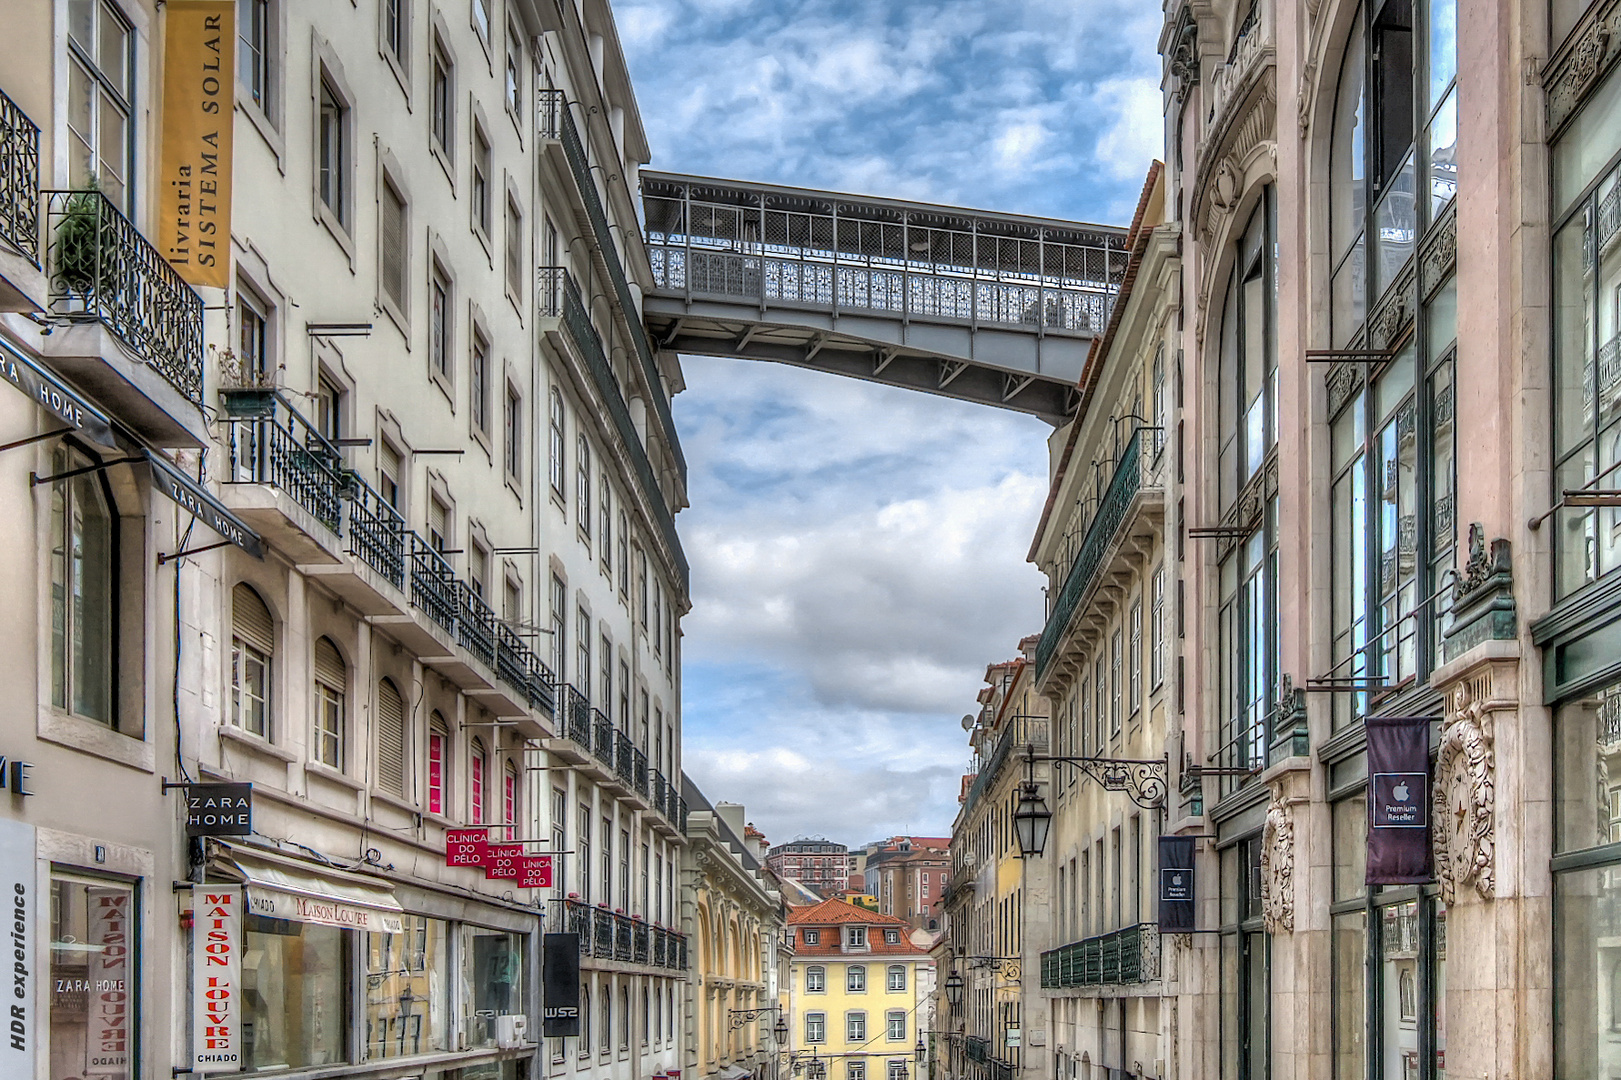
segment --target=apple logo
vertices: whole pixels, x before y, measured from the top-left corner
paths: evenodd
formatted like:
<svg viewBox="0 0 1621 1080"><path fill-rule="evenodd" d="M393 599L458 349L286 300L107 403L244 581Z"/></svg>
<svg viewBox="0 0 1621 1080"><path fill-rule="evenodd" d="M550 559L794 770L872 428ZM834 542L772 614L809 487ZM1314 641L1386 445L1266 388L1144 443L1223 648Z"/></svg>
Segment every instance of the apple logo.
<svg viewBox="0 0 1621 1080"><path fill-rule="evenodd" d="M1408 786L1405 782L1399 782L1392 788L1392 794L1395 799L1400 802L1407 802L1409 798L1410 790Z"/></svg>
<svg viewBox="0 0 1621 1080"><path fill-rule="evenodd" d="M1183 881L1181 873L1173 874L1172 880L1172 884L1178 886L1182 885Z"/></svg>

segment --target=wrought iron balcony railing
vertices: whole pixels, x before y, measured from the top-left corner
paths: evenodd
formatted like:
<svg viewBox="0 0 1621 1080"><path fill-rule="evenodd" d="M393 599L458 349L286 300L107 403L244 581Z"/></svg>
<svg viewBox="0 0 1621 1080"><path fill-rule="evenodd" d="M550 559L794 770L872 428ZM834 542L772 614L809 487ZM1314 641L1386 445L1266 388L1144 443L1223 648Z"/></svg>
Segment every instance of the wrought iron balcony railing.
<svg viewBox="0 0 1621 1080"><path fill-rule="evenodd" d="M690 570L675 528L674 520L623 397L600 337L591 322L573 278L564 271L561 276L563 297L562 320L591 373L631 459L641 486L651 506L654 519L668 546L684 591L690 587Z"/></svg>
<svg viewBox="0 0 1621 1080"><path fill-rule="evenodd" d="M559 690L563 712L562 717L564 732L569 739L588 753L592 748L592 724L591 711L588 700L571 684L564 684Z"/></svg>
<svg viewBox="0 0 1621 1080"><path fill-rule="evenodd" d="M614 954L614 920L612 912L604 908L595 908L593 914L592 955L611 959Z"/></svg>
<svg viewBox="0 0 1621 1080"><path fill-rule="evenodd" d="M455 582L457 601L457 638L459 643L489 668L496 668L496 631L497 621L493 610L471 585L457 578ZM528 680L524 678L510 684L523 692Z"/></svg>
<svg viewBox="0 0 1621 1080"><path fill-rule="evenodd" d="M616 732L614 766L616 775L628 786L634 786L633 745L629 737L623 732Z"/></svg>
<svg viewBox="0 0 1621 1080"><path fill-rule="evenodd" d="M457 582L453 570L443 556L414 533L411 533L411 603L451 635L456 633L458 608L457 597Z"/></svg>
<svg viewBox="0 0 1621 1080"><path fill-rule="evenodd" d="M606 714L593 710L593 737L592 746L593 754L599 762L609 769L613 769L614 759L614 741L615 732L612 722Z"/></svg>
<svg viewBox="0 0 1621 1080"><path fill-rule="evenodd" d="M646 919L609 910L574 897L549 902L549 925L579 935L581 954L599 959L684 971L686 964L686 937L679 932L649 923Z"/></svg>
<svg viewBox="0 0 1621 1080"><path fill-rule="evenodd" d="M632 925L632 941L633 945L632 962L640 964L646 964L650 963L652 927L640 920L633 920Z"/></svg>
<svg viewBox="0 0 1621 1080"><path fill-rule="evenodd" d="M231 417L226 420L231 483L270 485L283 491L336 535L342 535L342 475L341 454L300 413L278 397L270 416L252 417Z"/></svg>
<svg viewBox="0 0 1621 1080"><path fill-rule="evenodd" d="M1160 979L1160 934L1155 923L1140 923L1068 944L1041 954L1041 987L1049 989L1151 982Z"/></svg>
<svg viewBox="0 0 1621 1080"><path fill-rule="evenodd" d="M179 392L196 405L202 405L203 375L203 302L198 295L109 199L95 190L47 191L47 267L50 313L70 320L99 320L135 357L161 374Z"/></svg>
<svg viewBox="0 0 1621 1080"><path fill-rule="evenodd" d="M992 785L1006 762L1027 745L1039 753L1045 752L1049 745L1049 724L1047 718L1030 716L1018 716L1010 719L998 738L995 748L980 769L963 803L965 815Z"/></svg>
<svg viewBox="0 0 1621 1080"><path fill-rule="evenodd" d="M1158 459L1150 447L1146 456L1144 444L1148 432L1140 427L1126 442L1104 494L1069 567L1037 648L1037 678L1044 674L1061 641L1078 606L1089 592L1135 497L1144 486L1145 474Z"/></svg>
<svg viewBox="0 0 1621 1080"><path fill-rule="evenodd" d="M562 91L542 89L539 93L538 119L541 137L560 141L586 208L596 240L627 327L627 332L639 359L649 391L667 439L676 470L684 486L687 475L687 467L678 439L670 408L641 316L611 234L611 227L594 181L588 155Z"/></svg>
<svg viewBox="0 0 1621 1080"><path fill-rule="evenodd" d="M0 238L15 248L35 265L39 265L39 219L40 197L39 164L39 129L9 96L0 91Z"/></svg>
<svg viewBox="0 0 1621 1080"><path fill-rule="evenodd" d="M649 795L649 773L646 755L639 749L633 749L633 760L634 786L637 791L645 797Z"/></svg>
<svg viewBox="0 0 1621 1080"><path fill-rule="evenodd" d="M404 589L407 527L399 511L359 477L351 473L344 477L344 496L349 502L347 529L350 554L357 557L397 589Z"/></svg>

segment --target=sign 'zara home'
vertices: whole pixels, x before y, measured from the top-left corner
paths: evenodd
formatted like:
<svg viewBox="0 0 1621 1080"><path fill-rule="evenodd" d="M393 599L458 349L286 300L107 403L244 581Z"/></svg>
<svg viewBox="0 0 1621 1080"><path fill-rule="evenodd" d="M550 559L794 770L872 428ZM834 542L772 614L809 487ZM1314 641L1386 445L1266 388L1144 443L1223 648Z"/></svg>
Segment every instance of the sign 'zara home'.
<svg viewBox="0 0 1621 1080"><path fill-rule="evenodd" d="M252 834L252 783L212 783L188 785L184 788L187 806L186 827L188 837L223 836L246 836Z"/></svg>

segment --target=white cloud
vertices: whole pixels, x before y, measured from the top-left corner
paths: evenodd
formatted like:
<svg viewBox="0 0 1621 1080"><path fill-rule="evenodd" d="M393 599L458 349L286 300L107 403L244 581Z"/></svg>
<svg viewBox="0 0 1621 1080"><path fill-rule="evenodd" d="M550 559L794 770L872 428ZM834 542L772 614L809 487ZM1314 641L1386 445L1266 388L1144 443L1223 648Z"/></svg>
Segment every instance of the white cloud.
<svg viewBox="0 0 1621 1080"><path fill-rule="evenodd" d="M1150 162L1164 154L1164 136L1162 95L1156 80L1146 78L1111 79L1098 87L1097 99L1101 112L1116 119L1097 141L1097 157L1115 178L1121 180L1140 179L1145 176Z"/></svg>

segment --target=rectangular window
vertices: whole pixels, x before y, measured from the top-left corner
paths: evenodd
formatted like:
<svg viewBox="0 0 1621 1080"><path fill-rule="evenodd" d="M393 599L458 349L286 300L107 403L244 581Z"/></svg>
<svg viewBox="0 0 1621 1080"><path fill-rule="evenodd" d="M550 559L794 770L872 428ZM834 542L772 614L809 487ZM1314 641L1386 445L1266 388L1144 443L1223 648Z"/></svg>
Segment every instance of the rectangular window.
<svg viewBox="0 0 1621 1080"><path fill-rule="evenodd" d="M1165 570L1163 566L1157 566L1152 573L1152 594L1150 622L1150 689L1161 687L1164 677L1165 612Z"/></svg>
<svg viewBox="0 0 1621 1080"><path fill-rule="evenodd" d="M436 815L443 815L445 811L445 781L447 765L448 735L446 731L438 729L430 729L428 737L427 783L428 811Z"/></svg>
<svg viewBox="0 0 1621 1080"><path fill-rule="evenodd" d="M271 69L272 56L270 43L271 27L270 0L238 0L238 77L246 88L252 101L267 115L270 110L272 74Z"/></svg>
<svg viewBox="0 0 1621 1080"><path fill-rule="evenodd" d="M453 67L445 47L436 35L432 52L432 66L430 96L430 133L434 146L448 158L453 155L452 142L454 136L455 98Z"/></svg>
<svg viewBox="0 0 1621 1080"><path fill-rule="evenodd" d="M100 1080L129 1080L137 1074L135 1052L143 1022L140 972L135 968L136 943L145 940L140 924L138 896L135 887L104 879L78 878L53 873L51 877L49 974L50 981L49 1058L74 1075L93 1073ZM30 912L29 928L43 921ZM26 1036L31 1046L35 1029Z"/></svg>
<svg viewBox="0 0 1621 1080"><path fill-rule="evenodd" d="M366 1056L369 1060L404 1057L450 1049L448 1011L441 997L448 978L447 924L440 920L408 914L401 916L403 933L365 933L364 944L366 988L365 1024Z"/></svg>
<svg viewBox="0 0 1621 1080"><path fill-rule="evenodd" d="M806 991L810 993L825 993L825 968L818 966L809 966L806 972Z"/></svg>
<svg viewBox="0 0 1621 1080"><path fill-rule="evenodd" d="M857 948L867 948L867 927L860 925L846 926L845 942L847 946Z"/></svg>
<svg viewBox="0 0 1621 1080"><path fill-rule="evenodd" d="M270 369L268 354L269 344L267 306L243 284L239 284L237 310L240 327L239 338L239 349L236 361L239 375L244 386L265 385L267 373Z"/></svg>
<svg viewBox="0 0 1621 1080"><path fill-rule="evenodd" d="M805 929L803 932L804 943L809 946L819 944L820 938L820 931L815 929Z"/></svg>
<svg viewBox="0 0 1621 1080"><path fill-rule="evenodd" d="M591 848L592 826L590 806L582 804L578 810L578 818L576 844L578 848L577 861L579 868L579 889L582 900L588 903L592 900L591 890L592 854Z"/></svg>
<svg viewBox="0 0 1621 1080"><path fill-rule="evenodd" d="M622 599L628 600L630 574L628 513L622 508L619 512L618 553L618 589Z"/></svg>
<svg viewBox="0 0 1621 1080"><path fill-rule="evenodd" d="M649 583L648 560L644 550L638 547L636 554L638 576L637 580L639 623L645 633L649 627Z"/></svg>
<svg viewBox="0 0 1621 1080"><path fill-rule="evenodd" d="M504 76L504 87L506 108L515 118L521 116L523 52L522 40L515 27L509 26L508 32Z"/></svg>
<svg viewBox="0 0 1621 1080"><path fill-rule="evenodd" d="M1121 707L1124 688L1122 678L1123 656L1123 632L1117 628L1110 638L1110 661L1109 728L1111 737L1119 734L1121 729Z"/></svg>
<svg viewBox="0 0 1621 1080"><path fill-rule="evenodd" d="M491 147L482 127L475 122L473 126L472 168L470 200L473 228L487 238L491 231Z"/></svg>
<svg viewBox="0 0 1621 1080"><path fill-rule="evenodd" d="M590 541L592 485L590 444L587 436L582 431L577 440L576 467L577 474L576 493L577 502L576 508L577 532L588 545Z"/></svg>
<svg viewBox="0 0 1621 1080"><path fill-rule="evenodd" d="M383 181L380 213L379 278L383 294L402 315L409 311L406 283L409 263L409 231L406 201L392 182L385 176Z"/></svg>
<svg viewBox="0 0 1621 1080"><path fill-rule="evenodd" d="M866 1014L862 1012L848 1012L847 1017L847 1032L846 1041L851 1042L861 1042L866 1040Z"/></svg>
<svg viewBox="0 0 1621 1080"><path fill-rule="evenodd" d="M851 1061L847 1063L846 1072L846 1080L866 1080L865 1062L861 1061Z"/></svg>
<svg viewBox="0 0 1621 1080"><path fill-rule="evenodd" d="M472 0L471 7L472 24L481 41L488 45L490 38L490 6L491 0ZM582 1021L586 1019L582 1008Z"/></svg>
<svg viewBox="0 0 1621 1080"><path fill-rule="evenodd" d="M489 382L490 378L489 361L490 344L480 329L475 327L472 334L470 395L471 417L474 430L488 434L489 430Z"/></svg>
<svg viewBox="0 0 1621 1080"><path fill-rule="evenodd" d="M905 1011L890 1011L887 1015L887 1037L889 1041L905 1041L907 1037L907 1020Z"/></svg>
<svg viewBox="0 0 1621 1080"><path fill-rule="evenodd" d="M805 1021L806 1025L805 1038L807 1043L822 1043L826 1040L825 1013L815 1012L806 1014Z"/></svg>
<svg viewBox="0 0 1621 1080"><path fill-rule="evenodd" d="M524 294L523 241L523 216L515 202L509 198L506 204L505 260L506 286L514 297L521 298Z"/></svg>
<svg viewBox="0 0 1621 1080"><path fill-rule="evenodd" d="M599 534L598 539L600 563L602 572L611 578L612 570L612 489L608 473L605 468L600 475L599 504Z"/></svg>
<svg viewBox="0 0 1621 1080"><path fill-rule="evenodd" d="M448 380L451 376L451 360L453 345L452 288L449 277L436 261L433 266L430 282L430 361L435 371Z"/></svg>
<svg viewBox="0 0 1621 1080"><path fill-rule="evenodd" d="M521 452L522 448L522 414L521 399L516 389L508 384L505 397L504 432L504 464L507 475L515 480L521 480L522 474Z"/></svg>
<svg viewBox="0 0 1621 1080"><path fill-rule="evenodd" d="M1130 611L1130 627L1128 669L1128 696L1127 711L1129 715L1135 715L1139 712L1142 687L1143 612L1141 599L1133 601Z"/></svg>
<svg viewBox="0 0 1621 1080"><path fill-rule="evenodd" d="M549 469L550 485L555 496L566 501L565 474L566 437L565 433L566 417L564 401L560 390L554 386L550 392L549 425L550 452Z"/></svg>
<svg viewBox="0 0 1621 1080"><path fill-rule="evenodd" d="M318 761L335 769L343 769L344 694L342 687L330 685L326 680L318 678L315 685L315 753Z"/></svg>
<svg viewBox="0 0 1621 1080"><path fill-rule="evenodd" d="M268 918L248 912L244 914L242 954L256 958L256 991L242 997L241 1027L255 1036L242 1042L245 1071L284 1070L349 1063L350 1002L353 984L351 961L356 931L296 921Z"/></svg>
<svg viewBox="0 0 1621 1080"><path fill-rule="evenodd" d="M318 191L320 200L336 222L347 229L347 172L350 160L348 125L349 108L324 78L320 85L318 128Z"/></svg>
<svg viewBox="0 0 1621 1080"><path fill-rule="evenodd" d="M550 617L552 634L552 666L559 680L566 680L566 626L567 594L565 582L556 574L551 579Z"/></svg>
<svg viewBox="0 0 1621 1080"><path fill-rule="evenodd" d="M847 993L864 993L866 989L866 967L859 965L849 965L847 969Z"/></svg>
<svg viewBox="0 0 1621 1080"><path fill-rule="evenodd" d="M115 5L107 0L78 0L71 6L68 22L68 150L70 186L80 190L93 184L120 210L128 214L133 210L131 164L135 139L135 34Z"/></svg>
<svg viewBox="0 0 1621 1080"><path fill-rule="evenodd" d="M404 71L407 67L410 52L409 47L409 0L382 0L383 36L383 46Z"/></svg>
<svg viewBox="0 0 1621 1080"><path fill-rule="evenodd" d="M584 694L589 696L592 674L592 623L590 613L583 608L578 608L576 612L576 647L577 653L574 685Z"/></svg>
<svg viewBox="0 0 1621 1080"><path fill-rule="evenodd" d="M887 978L887 991L897 992L906 990L907 978L905 965L892 965L888 967Z"/></svg>
<svg viewBox="0 0 1621 1080"><path fill-rule="evenodd" d="M551 811L551 849L555 854L564 852L568 849L566 826L567 802L566 791L555 787L552 791ZM562 898L567 890L563 864L566 856L558 854L554 856L554 897ZM582 1030L580 1040L582 1047L586 1044L589 1037L582 1026L589 1023L589 1010L582 1002L581 1014Z"/></svg>

